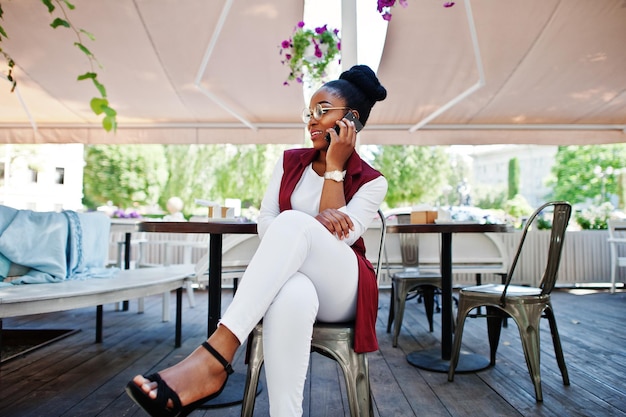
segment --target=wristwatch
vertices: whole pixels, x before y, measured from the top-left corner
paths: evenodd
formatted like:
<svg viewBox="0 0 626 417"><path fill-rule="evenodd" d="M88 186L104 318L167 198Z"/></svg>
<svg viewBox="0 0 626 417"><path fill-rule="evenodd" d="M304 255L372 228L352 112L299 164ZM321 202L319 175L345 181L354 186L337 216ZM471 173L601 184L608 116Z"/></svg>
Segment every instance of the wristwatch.
<svg viewBox="0 0 626 417"><path fill-rule="evenodd" d="M335 171L328 171L324 173L324 179L329 179L337 182L341 182L344 180L345 176L345 171L333 170Z"/></svg>

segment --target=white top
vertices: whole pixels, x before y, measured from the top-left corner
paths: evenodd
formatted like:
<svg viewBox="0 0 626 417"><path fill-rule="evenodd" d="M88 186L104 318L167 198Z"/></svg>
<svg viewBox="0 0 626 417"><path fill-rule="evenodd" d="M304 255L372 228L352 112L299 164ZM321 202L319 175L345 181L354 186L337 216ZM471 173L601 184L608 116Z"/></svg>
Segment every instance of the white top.
<svg viewBox="0 0 626 417"><path fill-rule="evenodd" d="M344 241L347 245L351 245L360 237L375 218L375 214L386 194L388 185L385 177L381 176L361 186L348 204L339 210L349 215L354 225L354 229ZM291 197L292 209L304 212L314 217L319 213L319 206L323 185L325 180L315 172L310 164L305 170ZM263 199L258 220L258 234L262 238L269 225L280 212L279 205L279 195L280 185L283 173L283 158L281 155L275 167L269 184Z"/></svg>

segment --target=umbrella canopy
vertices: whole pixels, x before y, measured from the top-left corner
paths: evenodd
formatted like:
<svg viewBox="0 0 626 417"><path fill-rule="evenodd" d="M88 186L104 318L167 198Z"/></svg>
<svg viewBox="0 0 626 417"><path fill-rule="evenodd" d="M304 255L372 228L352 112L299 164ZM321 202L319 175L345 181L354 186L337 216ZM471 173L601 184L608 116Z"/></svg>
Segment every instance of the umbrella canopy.
<svg viewBox="0 0 626 417"><path fill-rule="evenodd" d="M116 0L102 1L74 0L77 9L68 12L71 22L95 35L96 41L83 40L104 67L94 69L107 90L111 105L118 113L118 132L106 133L88 103L98 93L89 81L76 82L77 76L90 70L88 59L72 45L76 39L73 31L48 27L53 18L39 0L3 1L4 18L0 23L9 35L0 45L16 62L17 91L10 94L10 83L0 80L0 143L302 143L306 135L299 117L305 100L299 85L282 86L288 71L280 62L279 43L291 34L294 26L303 17L303 3L291 0L185 0ZM365 130L360 134L361 144L479 144L502 143L551 144L610 143L626 142L626 2L622 0L514 0L506 2L479 0L460 2L448 9L438 2L413 0L407 8L394 7L377 75L388 90L388 99L377 104Z"/></svg>

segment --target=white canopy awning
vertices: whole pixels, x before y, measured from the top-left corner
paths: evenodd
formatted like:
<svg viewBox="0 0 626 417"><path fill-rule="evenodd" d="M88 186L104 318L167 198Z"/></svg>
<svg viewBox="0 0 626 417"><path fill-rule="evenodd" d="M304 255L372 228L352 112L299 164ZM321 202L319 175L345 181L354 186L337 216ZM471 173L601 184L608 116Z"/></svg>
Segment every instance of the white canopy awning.
<svg viewBox="0 0 626 417"><path fill-rule="evenodd" d="M300 116L304 96L298 86L282 86L288 70L280 63L279 46L303 15L303 2L291 0L113 0L103 1L73 0L77 8L69 13L71 22L95 35L96 41L83 40L104 66L96 70L118 115L118 133L106 133L89 107L89 100L98 94L90 81L77 82L75 77L89 70L88 60L73 45L75 38L70 30L49 28L52 18L39 0L3 1L4 18L0 23L10 37L0 44L17 62L18 92L11 94L9 82L0 80L0 143L303 143L304 131ZM360 141L364 144L580 144L626 142L626 2L622 0L513 0L509 1L471 0L471 20L464 1L445 9L440 2L412 0L407 8L394 7L378 74L388 91L388 99L377 104ZM472 42L472 24L475 24L476 44ZM484 86L479 71L484 68ZM366 0L375 8L375 0Z"/></svg>

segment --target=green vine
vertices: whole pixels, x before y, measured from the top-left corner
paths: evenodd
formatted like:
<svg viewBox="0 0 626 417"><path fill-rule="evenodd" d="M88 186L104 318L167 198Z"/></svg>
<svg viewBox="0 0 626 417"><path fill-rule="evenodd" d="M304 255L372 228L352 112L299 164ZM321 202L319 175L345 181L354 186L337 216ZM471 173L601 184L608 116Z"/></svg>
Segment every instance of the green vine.
<svg viewBox="0 0 626 417"><path fill-rule="evenodd" d="M61 27L69 28L75 33L77 41L73 43L80 51L86 55L89 60L91 70L77 77L77 81L91 80L101 96L92 98L90 102L90 106L93 112L98 116L103 114L102 125L106 131L116 131L117 127L117 113L109 104L105 86L98 81L98 76L94 69L96 65L100 68L103 66L98 62L95 56L85 45L83 41L84 36L94 41L95 37L84 29L78 28L71 22L67 14L67 10L74 10L75 6L68 0L40 0L48 9L51 16L58 8L63 17L55 17L50 25L54 29ZM7 62L8 68L8 73L6 78L12 83L11 92L15 90L17 82L13 76L13 70L15 63L11 56L0 47L0 54L2 54ZM4 37L8 40L8 35L0 24L0 43ZM0 3L0 19L3 19L3 11Z"/></svg>

